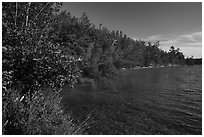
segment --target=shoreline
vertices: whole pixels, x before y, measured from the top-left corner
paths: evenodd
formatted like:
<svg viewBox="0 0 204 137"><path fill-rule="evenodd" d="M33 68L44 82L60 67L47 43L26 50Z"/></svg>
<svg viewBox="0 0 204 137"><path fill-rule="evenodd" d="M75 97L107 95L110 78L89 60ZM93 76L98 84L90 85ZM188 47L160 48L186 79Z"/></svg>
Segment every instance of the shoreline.
<svg viewBox="0 0 204 137"><path fill-rule="evenodd" d="M140 67L136 66L138 67L128 68L122 68L118 70L129 70L136 69L134 70L141 69L146 69L150 68L148 69L155 68L162 68L169 67L173 67L184 66L182 65L168 65L166 66L163 65L159 66L152 66L144 67Z"/></svg>

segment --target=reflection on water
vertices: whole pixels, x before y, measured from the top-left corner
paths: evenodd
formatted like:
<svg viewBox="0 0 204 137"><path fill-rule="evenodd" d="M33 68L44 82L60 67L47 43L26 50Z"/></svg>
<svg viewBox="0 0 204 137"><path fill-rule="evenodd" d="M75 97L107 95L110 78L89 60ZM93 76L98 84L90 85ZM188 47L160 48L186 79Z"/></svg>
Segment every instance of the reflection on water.
<svg viewBox="0 0 204 137"><path fill-rule="evenodd" d="M99 113L95 113L95 125L88 130L90 134L202 134L202 71L201 66L181 66L179 67L174 67L151 69L142 69L126 71L122 71L120 75L114 79L115 86L117 84L118 93L110 94L109 92L101 91L96 92L94 96L95 100L93 101L89 95L81 107L89 106L80 110L89 111L94 108ZM72 104L72 106L80 106L79 103ZM66 104L68 107L69 103Z"/></svg>

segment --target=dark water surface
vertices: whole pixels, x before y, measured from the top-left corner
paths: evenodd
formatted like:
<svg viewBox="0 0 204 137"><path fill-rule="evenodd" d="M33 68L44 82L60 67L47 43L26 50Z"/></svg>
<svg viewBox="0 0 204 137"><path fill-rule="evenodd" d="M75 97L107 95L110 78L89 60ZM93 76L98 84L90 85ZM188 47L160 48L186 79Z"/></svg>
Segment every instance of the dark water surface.
<svg viewBox="0 0 204 137"><path fill-rule="evenodd" d="M202 134L202 66L179 66L177 67L156 68L121 71L119 75L113 79L113 82L116 86L118 92L114 92L110 89L99 89L96 91L91 91L91 89L87 87L82 87L70 92L64 90L64 96L63 103L67 110L72 112L73 117L78 120L84 121L89 113L90 114L89 127L86 131L89 134L163 134Z"/></svg>

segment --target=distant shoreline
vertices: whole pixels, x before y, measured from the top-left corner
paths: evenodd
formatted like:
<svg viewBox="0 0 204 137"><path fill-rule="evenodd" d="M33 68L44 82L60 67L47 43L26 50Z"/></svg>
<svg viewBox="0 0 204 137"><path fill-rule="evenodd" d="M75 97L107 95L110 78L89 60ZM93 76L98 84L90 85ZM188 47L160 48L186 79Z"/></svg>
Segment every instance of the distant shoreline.
<svg viewBox="0 0 204 137"><path fill-rule="evenodd" d="M127 68L123 68L119 69L123 71L124 70L131 70L144 69L158 68L165 68L172 67L185 66L195 66L193 65L169 65L165 66L161 65L162 66L153 66L143 67L139 67Z"/></svg>

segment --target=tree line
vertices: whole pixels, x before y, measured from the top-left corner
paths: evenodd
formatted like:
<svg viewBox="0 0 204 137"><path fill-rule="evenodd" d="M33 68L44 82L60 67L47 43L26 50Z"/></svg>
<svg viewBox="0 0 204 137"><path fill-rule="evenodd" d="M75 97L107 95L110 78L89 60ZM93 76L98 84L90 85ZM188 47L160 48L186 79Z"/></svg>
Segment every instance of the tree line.
<svg viewBox="0 0 204 137"><path fill-rule="evenodd" d="M80 18L77 18L66 11L59 12L61 4L41 3L18 3L18 9L17 11L15 3L7 3L3 5L3 17L2 22L3 44L3 69L12 73L12 84L16 85L20 83L29 89L31 85L37 82L40 86L47 85L56 85L64 84L61 82L68 82L68 85L74 85L78 76L94 78L107 77L111 76L116 71L121 68L128 68L136 66L151 66L174 64L185 65L185 59L183 54L178 47L176 50L173 45L168 52L167 52L159 48L159 41L154 43L146 42L142 40L133 40L121 31L111 31L109 30L101 24L97 27L91 22L85 12Z"/></svg>
<svg viewBox="0 0 204 137"><path fill-rule="evenodd" d="M185 64L188 65L202 65L202 58L193 58L193 56L189 57L188 56L185 60Z"/></svg>

